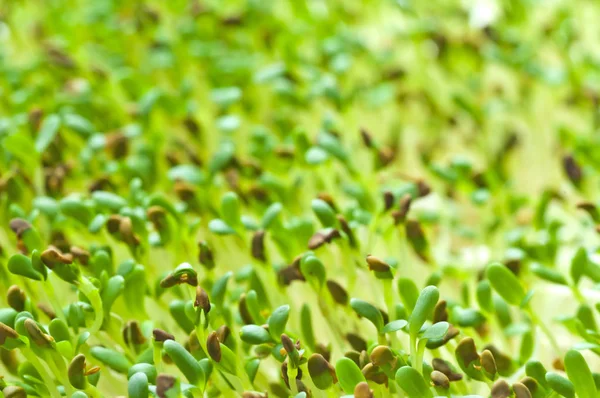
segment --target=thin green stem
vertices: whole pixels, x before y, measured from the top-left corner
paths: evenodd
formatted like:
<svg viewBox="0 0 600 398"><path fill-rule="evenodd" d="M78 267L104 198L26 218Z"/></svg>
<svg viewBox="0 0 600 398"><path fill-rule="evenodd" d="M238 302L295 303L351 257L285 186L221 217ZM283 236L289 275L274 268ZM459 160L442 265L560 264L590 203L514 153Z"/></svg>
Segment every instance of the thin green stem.
<svg viewBox="0 0 600 398"><path fill-rule="evenodd" d="M103 322L103 318L104 314L102 301L98 289L85 277L81 277L79 283L79 287L82 293L87 297L91 304L94 311L95 318L92 326L89 331L92 336L101 329Z"/></svg>
<svg viewBox="0 0 600 398"><path fill-rule="evenodd" d="M55 383L53 378L47 373L46 369L39 360L37 356L30 348L26 347L22 347L20 350L25 357L35 368L42 378L42 380L47 388L51 397L56 398L61 398L61 395Z"/></svg>
<svg viewBox="0 0 600 398"><path fill-rule="evenodd" d="M45 360L54 374L59 380L63 386L67 395L67 396L71 396L75 391L71 385L69 381L66 367L64 361L62 357L58 352L52 351L47 354Z"/></svg>
<svg viewBox="0 0 600 398"><path fill-rule="evenodd" d="M545 324L529 306L527 311L534 323L538 326L549 341L556 355L560 357L561 350L554 336L550 330Z"/></svg>
<svg viewBox="0 0 600 398"><path fill-rule="evenodd" d="M56 295L52 284L50 280L46 280L46 281L42 283L42 288L49 301L53 308L55 313L59 319L68 324L67 319L60 304Z"/></svg>
<svg viewBox="0 0 600 398"><path fill-rule="evenodd" d="M298 373L298 372L297 368L295 368L288 363L287 374L290 387L293 396L295 396L298 392L296 382L296 377Z"/></svg>
<svg viewBox="0 0 600 398"><path fill-rule="evenodd" d="M388 314L391 319L395 319L395 308L394 303L392 283L392 279L385 279L381 281L383 285L384 298L386 305Z"/></svg>
<svg viewBox="0 0 600 398"><path fill-rule="evenodd" d="M417 350L415 362L415 368L421 373L422 373L423 365L423 359L426 346L426 340L420 340L417 345Z"/></svg>
<svg viewBox="0 0 600 398"><path fill-rule="evenodd" d="M411 363L412 367L421 373L421 368L420 370L417 366L417 336L412 334L410 336L410 353Z"/></svg>

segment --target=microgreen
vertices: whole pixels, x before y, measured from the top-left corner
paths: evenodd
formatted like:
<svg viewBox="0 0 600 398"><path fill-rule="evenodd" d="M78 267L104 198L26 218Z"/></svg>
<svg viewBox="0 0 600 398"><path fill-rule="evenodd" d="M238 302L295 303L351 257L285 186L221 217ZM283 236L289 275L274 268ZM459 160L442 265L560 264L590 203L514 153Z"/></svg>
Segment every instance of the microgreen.
<svg viewBox="0 0 600 398"><path fill-rule="evenodd" d="M55 1L0 1L0 396L9 397L274 397L389 397L595 398L600 392L600 281L598 185L600 130L599 38L591 21L600 20L600 7L596 2L474 1L183 1Z"/></svg>

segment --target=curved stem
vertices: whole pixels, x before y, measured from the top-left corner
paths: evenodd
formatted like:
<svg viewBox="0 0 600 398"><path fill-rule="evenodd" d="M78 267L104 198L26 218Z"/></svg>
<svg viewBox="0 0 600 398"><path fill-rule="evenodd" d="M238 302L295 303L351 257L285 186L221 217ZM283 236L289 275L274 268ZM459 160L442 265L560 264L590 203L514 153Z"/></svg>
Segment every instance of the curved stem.
<svg viewBox="0 0 600 398"><path fill-rule="evenodd" d="M59 380L63 386L67 395L67 396L71 396L75 391L71 385L68 378L67 371L63 358L58 353L53 351L46 356L45 360L54 374Z"/></svg>
<svg viewBox="0 0 600 398"><path fill-rule="evenodd" d="M427 340L423 339L422 339L418 342L417 346L416 361L415 366L419 373L422 373L423 369L423 358L426 346L426 344Z"/></svg>
<svg viewBox="0 0 600 398"><path fill-rule="evenodd" d="M52 283L48 280L42 283L43 290L51 304L55 312L59 319L68 324L66 317L56 295Z"/></svg>
<svg viewBox="0 0 600 398"><path fill-rule="evenodd" d="M51 376L49 376L46 370L38 358L29 347L22 347L21 351L25 357L34 367L40 375L49 392L50 396L54 398L61 398L61 395L54 381Z"/></svg>
<svg viewBox="0 0 600 398"><path fill-rule="evenodd" d="M288 363L287 374L289 383L292 393L293 397L294 396L298 393L297 388L296 381L296 377L299 371Z"/></svg>
<svg viewBox="0 0 600 398"><path fill-rule="evenodd" d="M527 311L534 323L538 326L549 341L551 345L553 350L555 351L556 355L560 355L561 351L559 346L555 338L552 333L547 327L544 323L530 307L528 306Z"/></svg>
<svg viewBox="0 0 600 398"><path fill-rule="evenodd" d="M94 310L95 316L94 322L92 326L89 331L93 335L101 329L103 322L103 306L99 291L86 277L81 277L79 287L83 294L87 297L91 304Z"/></svg>
<svg viewBox="0 0 600 398"><path fill-rule="evenodd" d="M393 296L392 283L392 279L386 279L382 281L385 301L388 313L390 319L395 319L395 309Z"/></svg>
<svg viewBox="0 0 600 398"><path fill-rule="evenodd" d="M412 367L420 373L423 371L417 367L417 340L416 335L411 334L410 337L410 353L411 363Z"/></svg>

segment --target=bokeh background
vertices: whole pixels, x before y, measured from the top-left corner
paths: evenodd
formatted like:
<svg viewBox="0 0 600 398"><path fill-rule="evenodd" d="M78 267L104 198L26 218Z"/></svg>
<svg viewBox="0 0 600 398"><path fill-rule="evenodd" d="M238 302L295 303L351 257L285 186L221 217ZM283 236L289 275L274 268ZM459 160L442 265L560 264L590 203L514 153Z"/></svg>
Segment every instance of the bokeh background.
<svg viewBox="0 0 600 398"><path fill-rule="evenodd" d="M547 194L559 198L549 206L549 215L570 228L561 229L563 244L554 264L565 269L577 245L598 245L596 233L574 204L597 197L598 191L600 95L600 3L589 0L494 0L218 1L0 0L0 178L4 180L2 203L17 202L27 208L38 191L57 198L101 186L126 188L132 179L140 178L147 189L183 196L170 170L181 164L195 165L196 193L215 198L230 188L252 203L280 201L293 214L310 213L310 199L325 190L342 203L362 201L350 173L337 162L321 133L325 130L345 147L346 163L377 191L402 189L403 183L426 179L435 193L415 206L424 217L444 219L453 228L429 230L435 262L471 272L493 260L511 259L510 242L505 233L517 230L542 245L546 238L527 228L534 223L537 203ZM42 120L52 113L63 119L60 136L43 156L36 155L33 142ZM549 320L557 307L574 310L569 291L550 288L535 297L541 315ZM589 178L582 186L573 186L565 176L564 158L574 155ZM242 172L224 170L206 185L213 169L235 162ZM427 267L420 263L411 276L423 283L430 274ZM600 294L589 283L585 295L594 303ZM289 295L301 297L306 293L297 285ZM161 259L170 263L178 256L163 252ZM0 242L11 242L7 232L0 229ZM373 251L389 249L375 243ZM223 244L219 249L236 251Z"/></svg>

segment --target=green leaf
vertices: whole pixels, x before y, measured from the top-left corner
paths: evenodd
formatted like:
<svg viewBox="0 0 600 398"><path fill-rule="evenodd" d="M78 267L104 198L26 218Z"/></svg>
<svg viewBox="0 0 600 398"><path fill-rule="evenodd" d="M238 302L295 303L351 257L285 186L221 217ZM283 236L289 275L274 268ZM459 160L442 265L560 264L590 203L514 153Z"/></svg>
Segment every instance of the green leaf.
<svg viewBox="0 0 600 398"><path fill-rule="evenodd" d="M251 316L254 323L257 324L264 324L264 318L261 313L261 307L258 298L257 292L254 290L250 290L246 295L246 306ZM279 336L274 336L274 340L279 340Z"/></svg>
<svg viewBox="0 0 600 398"><path fill-rule="evenodd" d="M575 254L571 261L571 265L570 270L571 276L576 286L578 284L581 278L585 273L588 260L587 251L581 246Z"/></svg>
<svg viewBox="0 0 600 398"><path fill-rule="evenodd" d="M538 263L534 263L530 265L530 269L535 275L544 280L555 284L564 285L568 285L568 283L564 276L558 271L552 268L542 265Z"/></svg>
<svg viewBox="0 0 600 398"><path fill-rule="evenodd" d="M96 204L99 208L109 210L113 212L118 212L122 208L128 205L127 201L123 198L113 193L104 191L94 191L92 194L92 198Z"/></svg>
<svg viewBox="0 0 600 398"><path fill-rule="evenodd" d="M131 398L147 398L149 393L148 386L149 388L149 383L148 378L146 374L141 372L137 372L131 377L128 382L128 396Z"/></svg>
<svg viewBox="0 0 600 398"><path fill-rule="evenodd" d="M126 356L114 350L105 347L95 346L90 349L90 352L93 357L115 370L121 373L127 373L128 369L132 365L126 357Z"/></svg>
<svg viewBox="0 0 600 398"><path fill-rule="evenodd" d="M545 376L545 380L550 388L560 395L567 398L575 398L575 388L572 382L566 378L554 372L548 372Z"/></svg>
<svg viewBox="0 0 600 398"><path fill-rule="evenodd" d="M54 139L59 129L61 121L59 116L55 114L51 114L46 117L42 123L38 132L35 143L35 148L38 153L44 152L48 146Z"/></svg>
<svg viewBox="0 0 600 398"><path fill-rule="evenodd" d="M249 344L255 345L267 343L272 341L271 337L268 331L264 328L260 326L256 325L246 325L241 328L240 332L240 336L241 340Z"/></svg>
<svg viewBox="0 0 600 398"><path fill-rule="evenodd" d="M531 360L526 363L525 371L526 369L526 375L536 380L544 389L549 387L545 376L547 372L544 366L541 362L535 360Z"/></svg>
<svg viewBox="0 0 600 398"><path fill-rule="evenodd" d="M398 319L400 320L395 320L390 322L383 327L381 331L383 333L390 333L395 332L402 329L407 325L408 325L408 321L407 321L403 319Z"/></svg>
<svg viewBox="0 0 600 398"><path fill-rule="evenodd" d="M316 281L318 288L321 288L325 282L326 278L326 273L325 268L323 264L318 258L311 254L310 254L303 257L300 263L300 269L305 278L310 281Z"/></svg>
<svg viewBox="0 0 600 398"><path fill-rule="evenodd" d="M33 170L37 167L39 156L34 144L28 135L22 132L11 134L5 137L2 142L2 147L13 155L23 163L28 169Z"/></svg>
<svg viewBox="0 0 600 398"><path fill-rule="evenodd" d="M130 378L134 375L138 373L142 373L146 375L147 379L150 383L154 384L157 376L157 371L156 367L152 364L148 363L137 363L132 366L128 371L128 378Z"/></svg>
<svg viewBox="0 0 600 398"><path fill-rule="evenodd" d="M421 292L418 298L413 311L409 319L409 331L410 335L415 336L417 335L427 319L434 309L439 299L439 292L436 286L426 286Z"/></svg>
<svg viewBox="0 0 600 398"><path fill-rule="evenodd" d="M492 290L489 281L483 280L478 283L476 291L476 296L478 304L481 309L487 313L493 313L494 309Z"/></svg>
<svg viewBox="0 0 600 398"><path fill-rule="evenodd" d="M329 227L334 227L336 222L336 218L334 210L330 207L328 203L320 199L314 199L311 203L312 210L317 216L322 225L326 228Z"/></svg>
<svg viewBox="0 0 600 398"><path fill-rule="evenodd" d="M44 278L40 273L33 268L32 262L30 258L22 254L15 254L11 256L8 262L8 269L12 274L23 276L31 279L40 281Z"/></svg>
<svg viewBox="0 0 600 398"><path fill-rule="evenodd" d="M230 278L233 274L230 270L215 282L212 288L210 298L211 296L211 302L215 303L219 307L223 307L224 305L225 294L227 289L227 285Z"/></svg>
<svg viewBox="0 0 600 398"><path fill-rule="evenodd" d="M33 207L39 210L48 217L52 219L58 214L59 210L59 206L58 202L54 199L50 197L46 196L39 196L34 198L32 203Z"/></svg>
<svg viewBox="0 0 600 398"><path fill-rule="evenodd" d="M125 287L125 282L124 278L120 275L115 275L109 279L107 283L105 288L101 292L101 296L103 304L103 309L106 314L110 313L110 310L115 301L118 297L123 291Z"/></svg>
<svg viewBox="0 0 600 398"><path fill-rule="evenodd" d="M209 222L209 230L214 233L218 235L229 235L234 234L236 233L234 229L224 221L220 219L214 219Z"/></svg>
<svg viewBox="0 0 600 398"><path fill-rule="evenodd" d="M595 319L592 308L585 304L581 304L577 311L577 317L582 323L585 328L589 330L597 331L597 327Z"/></svg>
<svg viewBox="0 0 600 398"><path fill-rule="evenodd" d="M520 363L526 362L533 354L535 346L535 334L530 330L523 334L520 349L519 355L519 359Z"/></svg>
<svg viewBox="0 0 600 398"><path fill-rule="evenodd" d="M214 154L209 164L209 171L213 174L219 171L230 163L235 153L235 148L232 142L224 142Z"/></svg>
<svg viewBox="0 0 600 398"><path fill-rule="evenodd" d="M315 353L308 359L307 366L310 376L315 386L321 390L327 390L332 386L334 382L334 378L332 374L331 366L325 359L322 355Z"/></svg>
<svg viewBox="0 0 600 398"><path fill-rule="evenodd" d="M178 165L168 170L167 175L170 181L184 181L194 185L201 185L206 181L206 177L203 171L198 166L189 164L181 164L183 165Z"/></svg>
<svg viewBox="0 0 600 398"><path fill-rule="evenodd" d="M64 321L59 318L54 318L50 323L48 327L50 335L54 338L56 342L69 341L71 337L68 326Z"/></svg>
<svg viewBox="0 0 600 398"><path fill-rule="evenodd" d="M186 306L186 302L182 300L173 300L169 305L169 310L172 316L180 327L187 333L191 333L192 330L194 330L194 325L191 321L186 314L185 308Z"/></svg>
<svg viewBox="0 0 600 398"><path fill-rule="evenodd" d="M395 380L400 387L409 397L432 398L433 396L425 380L418 371L413 368L408 366L399 368L395 375Z"/></svg>
<svg viewBox="0 0 600 398"><path fill-rule="evenodd" d="M14 323L17 315L17 311L16 311L12 308L0 308L0 323L3 323L8 326L12 328L14 328Z"/></svg>
<svg viewBox="0 0 600 398"><path fill-rule="evenodd" d="M580 352L575 350L569 350L566 355L564 360L566 373L573 384L577 395L580 398L598 398L598 392L596 388L593 376L589 366Z"/></svg>
<svg viewBox="0 0 600 398"><path fill-rule="evenodd" d="M63 121L64 125L76 132L82 135L87 137L92 135L92 134L96 133L96 129L92 123L88 119L76 114L70 113L63 116Z"/></svg>
<svg viewBox="0 0 600 398"><path fill-rule="evenodd" d="M408 278L400 278L398 281L398 289L400 297L406 309L410 312L412 312L416 304L417 300L419 296L419 290L417 286L413 280Z"/></svg>
<svg viewBox="0 0 600 398"><path fill-rule="evenodd" d="M435 340L443 338L447 332L450 326L449 322L439 322L434 324L426 329L424 333L420 337L420 339Z"/></svg>
<svg viewBox="0 0 600 398"><path fill-rule="evenodd" d="M32 252L34 250L42 250L44 243L41 238L36 228L32 227L22 232L21 239L27 249L28 252Z"/></svg>
<svg viewBox="0 0 600 398"><path fill-rule="evenodd" d="M452 315L452 319L458 326L465 327L477 327L481 325L485 322L486 318L478 311L472 308L463 308L459 306L454 306L451 311Z"/></svg>
<svg viewBox="0 0 600 398"><path fill-rule="evenodd" d="M283 208L283 204L276 202L269 206L265 212L264 212L261 224L264 229L268 229L272 226L274 226L281 222L277 219Z"/></svg>
<svg viewBox="0 0 600 398"><path fill-rule="evenodd" d="M237 363L238 359L231 349L225 345L221 343L220 345L221 351L221 361L217 365L218 367L231 374L237 374Z"/></svg>
<svg viewBox="0 0 600 398"><path fill-rule="evenodd" d="M64 198L60 200L59 204L61 212L68 217L78 221L85 225L87 227L90 223L92 219L93 215L90 209L84 204L83 200L77 197L73 196L69 196Z"/></svg>
<svg viewBox="0 0 600 398"><path fill-rule="evenodd" d="M300 318L303 341L310 349L314 351L315 346L316 346L314 334L313 330L311 312L310 308L307 304L303 304L301 311L301 315Z"/></svg>
<svg viewBox="0 0 600 398"><path fill-rule="evenodd" d="M357 384L366 380L360 369L355 362L348 358L344 357L336 362L335 370L338 380L344 392L348 394L352 394Z"/></svg>
<svg viewBox="0 0 600 398"><path fill-rule="evenodd" d="M379 333L383 328L383 317L380 310L371 304L365 301L355 298L350 299L350 306L358 315L367 319L374 325Z"/></svg>
<svg viewBox="0 0 600 398"><path fill-rule="evenodd" d="M240 207L239 198L237 194L233 192L228 192L222 197L221 204L221 215L226 224L232 226L236 226L240 224Z"/></svg>
<svg viewBox="0 0 600 398"><path fill-rule="evenodd" d="M274 310L267 322L269 328L269 332L272 338L277 341L285 330L286 325L289 317L290 305L283 305Z"/></svg>
<svg viewBox="0 0 600 398"><path fill-rule="evenodd" d="M242 91L239 87L234 86L230 87L226 87L218 88L213 89L210 93L210 99L217 104L222 106L226 106L230 105L239 100L242 96Z"/></svg>
<svg viewBox="0 0 600 398"><path fill-rule="evenodd" d="M182 373L183 373L189 382L195 385L203 385L205 381L205 376L203 371L197 360L180 344L173 340L166 340L163 346L164 350L169 356Z"/></svg>
<svg viewBox="0 0 600 398"><path fill-rule="evenodd" d="M347 161L348 156L341 144L339 140L333 135L326 132L322 132L317 136L319 146L324 149L330 154L343 161Z"/></svg>
<svg viewBox="0 0 600 398"><path fill-rule="evenodd" d="M31 260L33 269L41 274L43 279L47 281L48 273L48 269L43 263L41 259L41 255L39 251L37 249L33 249L31 255Z"/></svg>
<svg viewBox="0 0 600 398"><path fill-rule="evenodd" d="M259 369L260 363L260 359L256 358L254 358L247 361L244 367L244 369L249 378L252 383L255 379Z"/></svg>
<svg viewBox="0 0 600 398"><path fill-rule="evenodd" d="M326 161L329 157L328 153L320 147L311 147L305 154L305 160L307 164L313 165L317 165L322 163Z"/></svg>
<svg viewBox="0 0 600 398"><path fill-rule="evenodd" d="M525 297L526 293L520 282L514 274L505 266L499 263L494 263L489 265L486 271L486 277L495 291L505 300L510 304L519 306Z"/></svg>

